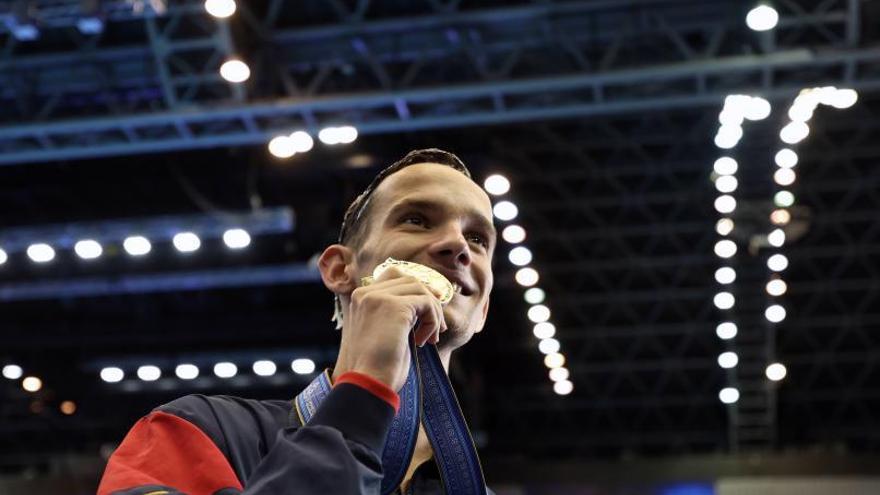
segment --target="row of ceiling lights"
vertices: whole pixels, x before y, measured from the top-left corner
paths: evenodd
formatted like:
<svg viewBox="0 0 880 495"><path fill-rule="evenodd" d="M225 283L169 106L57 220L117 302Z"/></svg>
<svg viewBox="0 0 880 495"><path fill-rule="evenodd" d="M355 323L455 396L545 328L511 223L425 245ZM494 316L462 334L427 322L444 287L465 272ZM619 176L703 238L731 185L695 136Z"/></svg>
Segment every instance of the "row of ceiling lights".
<svg viewBox="0 0 880 495"><path fill-rule="evenodd" d="M160 379L163 373L161 367L150 364L146 364L136 367L135 374L138 379L145 382L151 382ZM222 361L214 364L212 368L213 374L217 377L225 379L232 378L239 374L239 368L236 363L229 361ZM182 380L193 380L200 376L201 370L197 365L190 363L182 363L175 366L173 375ZM276 362L271 360L258 360L252 363L251 369L256 376L269 377L275 375L278 369ZM99 375L102 381L109 383L118 383L125 379L127 373L122 368L115 366L109 366L101 369ZM297 374L306 375L313 373L316 367L315 362L307 358L297 358L292 361L290 365L292 371Z"/></svg>
<svg viewBox="0 0 880 495"><path fill-rule="evenodd" d="M104 252L104 246L95 239L82 239L74 243L73 249L77 256L84 260L92 260L101 257ZM29 245L25 251L28 257L35 263L48 263L56 258L56 248L47 243L37 242ZM196 233L187 231L175 234L172 238L172 243L177 250L182 253L190 253L198 250L201 246L201 239ZM229 249L238 250L249 246L251 242L251 236L246 230L239 228L232 228L225 231L222 236L223 242ZM148 254L152 249L152 243L146 237L139 235L132 235L123 240L122 247L130 255L136 257ZM9 254L0 247L0 265L6 264Z"/></svg>
<svg viewBox="0 0 880 495"><path fill-rule="evenodd" d="M527 317L534 324L533 333L538 340L538 349L544 356L544 364L548 369L554 392L560 395L570 394L573 390L573 384L570 380L570 371L565 367L566 359L561 350L561 344L555 337L556 327L550 322L551 312L545 301L546 293L536 285L540 278L539 273L533 268L529 266L533 258L531 251L523 243L526 238L526 231L521 225L509 224L502 229L502 239L513 247L508 253L508 259L514 266L519 267L515 275L516 282L526 289L524 295L525 301L531 305L527 311ZM484 188L489 194L499 197L506 195L510 189L510 181L502 175L494 174L485 179ZM499 221L510 222L518 216L518 207L510 200L500 200L493 207L493 214Z"/></svg>

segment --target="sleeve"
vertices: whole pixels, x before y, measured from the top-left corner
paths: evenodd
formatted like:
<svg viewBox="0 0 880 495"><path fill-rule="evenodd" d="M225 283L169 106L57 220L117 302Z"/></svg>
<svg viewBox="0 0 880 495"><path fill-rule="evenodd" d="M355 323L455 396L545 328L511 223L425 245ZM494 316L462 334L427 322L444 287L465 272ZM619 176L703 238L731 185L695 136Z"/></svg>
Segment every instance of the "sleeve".
<svg viewBox="0 0 880 495"><path fill-rule="evenodd" d="M329 494L379 494L382 478L381 455L395 412L393 406L364 387L351 382L341 382L336 384L308 423L301 427L279 428L267 450L253 469L240 479L230 462L228 449L235 449L234 442L210 436L204 432L222 432L229 428L229 424L219 424L217 411L195 411L200 423L210 421L215 424L193 424L193 413L184 417L157 410L137 422L109 461L98 490L98 495L220 495ZM208 401L189 401L190 406L204 409L210 407Z"/></svg>

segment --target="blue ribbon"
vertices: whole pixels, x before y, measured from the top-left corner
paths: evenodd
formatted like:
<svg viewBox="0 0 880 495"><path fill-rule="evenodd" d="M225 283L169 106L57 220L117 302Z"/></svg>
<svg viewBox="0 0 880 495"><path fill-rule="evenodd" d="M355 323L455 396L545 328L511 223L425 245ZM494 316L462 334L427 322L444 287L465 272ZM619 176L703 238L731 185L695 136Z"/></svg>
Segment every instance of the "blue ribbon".
<svg viewBox="0 0 880 495"><path fill-rule="evenodd" d="M399 392L401 403L400 408L393 420L382 456L384 475L380 492L385 495L393 493L401 484L411 461L417 439L419 423L423 424L432 447L446 494L460 495L487 495L487 490L478 455L465 420L436 348L432 343L417 349L412 334L410 340L411 367L403 388ZM311 382L295 399L295 406L303 424L307 423L332 389L329 373L325 371Z"/></svg>

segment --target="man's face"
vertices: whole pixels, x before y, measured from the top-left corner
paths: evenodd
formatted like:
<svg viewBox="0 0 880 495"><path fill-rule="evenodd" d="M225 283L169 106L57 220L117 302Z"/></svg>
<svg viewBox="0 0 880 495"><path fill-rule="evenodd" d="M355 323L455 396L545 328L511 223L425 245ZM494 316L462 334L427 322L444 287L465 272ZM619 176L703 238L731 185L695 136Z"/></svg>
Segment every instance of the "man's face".
<svg viewBox="0 0 880 495"><path fill-rule="evenodd" d="M355 256L355 271L358 277L370 275L374 267L389 257L419 263L435 269L462 288L444 308L444 314L449 330L441 335L440 346L449 349L455 349L464 344L483 327L493 284L491 261L496 241L496 233L492 223L492 205L487 195L481 188L459 171L445 165L426 163L409 166L391 175L379 185L373 195L371 209L362 245Z"/></svg>

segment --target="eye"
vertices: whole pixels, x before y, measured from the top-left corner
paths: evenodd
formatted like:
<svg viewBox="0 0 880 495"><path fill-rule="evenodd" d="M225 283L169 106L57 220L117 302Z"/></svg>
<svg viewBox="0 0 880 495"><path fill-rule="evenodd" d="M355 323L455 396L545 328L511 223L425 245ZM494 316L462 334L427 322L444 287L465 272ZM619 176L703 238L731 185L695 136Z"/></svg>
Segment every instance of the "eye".
<svg viewBox="0 0 880 495"><path fill-rule="evenodd" d="M476 243L481 245L486 248L488 248L488 243L487 239L483 235L474 233L468 235L468 240L469 240Z"/></svg>
<svg viewBox="0 0 880 495"><path fill-rule="evenodd" d="M424 226L428 223L423 215L414 213L404 215L400 220L400 223L408 223L413 225Z"/></svg>

